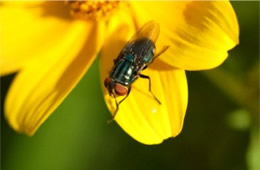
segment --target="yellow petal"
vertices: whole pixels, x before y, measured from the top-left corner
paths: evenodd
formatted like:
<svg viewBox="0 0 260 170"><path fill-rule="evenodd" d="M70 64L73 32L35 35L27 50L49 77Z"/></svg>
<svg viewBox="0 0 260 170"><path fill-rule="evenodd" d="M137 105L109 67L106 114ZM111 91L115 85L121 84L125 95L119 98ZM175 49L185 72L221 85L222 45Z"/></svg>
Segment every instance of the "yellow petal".
<svg viewBox="0 0 260 170"><path fill-rule="evenodd" d="M183 70L173 69L167 69L170 67L160 68L160 72L152 69L146 70L142 73L150 76L152 81L152 89L155 94L160 100L162 104L160 106L149 92L148 84L148 80L139 78L132 86L132 90L128 98L119 106L119 110L115 119L122 128L131 136L138 141L145 144L157 144L170 137L173 137L179 134L182 128L187 105L188 94L187 89L187 85L185 73ZM105 77L107 77L113 65L113 59L115 59L126 42L129 36L129 32L131 32L131 27L123 26L118 28L113 35L109 38L102 51L101 58L101 81L104 81ZM103 87L105 101L111 113L113 114L115 110L115 99L109 96L107 90ZM158 63L153 63L158 67L162 66Z"/></svg>
<svg viewBox="0 0 260 170"><path fill-rule="evenodd" d="M228 55L227 51L231 49L238 44L239 29L237 19L234 11L230 3L226 1L184 1L176 2L178 1L158 2L138 2L140 1L134 3L135 10L142 24L149 20L155 20L160 24L161 30L158 41L157 49L163 48L161 47L169 44L170 48L166 52L159 57L162 61L175 67L190 70L210 69L219 65L226 59Z"/></svg>
<svg viewBox="0 0 260 170"><path fill-rule="evenodd" d="M24 3L18 2L9 2L8 4L4 4L0 6L0 75L7 74L21 69L28 61L33 60L39 60L47 55L50 51L56 49L58 44L60 44L63 39L67 34L68 31L73 25L72 19L69 14L69 10L67 6L62 2L47 2L43 3L37 2L28 2Z"/></svg>
<svg viewBox="0 0 260 170"><path fill-rule="evenodd" d="M44 3L47 1L41 0L29 1L21 0L17 0L15 1L6 1L0 2L3 4L0 4L1 5L7 5L14 6L18 6L22 7L29 6L39 5Z"/></svg>
<svg viewBox="0 0 260 170"><path fill-rule="evenodd" d="M32 61L26 65L25 69L19 72L12 84L6 98L5 107L5 115L10 125L17 131L25 133L32 136L39 127L58 106L77 83L93 61L101 45L103 37L103 25L101 22L99 25L95 24L78 22L73 22L71 27L65 28L66 32L60 41L60 44L55 44L55 48L50 50L45 60L36 61Z"/></svg>

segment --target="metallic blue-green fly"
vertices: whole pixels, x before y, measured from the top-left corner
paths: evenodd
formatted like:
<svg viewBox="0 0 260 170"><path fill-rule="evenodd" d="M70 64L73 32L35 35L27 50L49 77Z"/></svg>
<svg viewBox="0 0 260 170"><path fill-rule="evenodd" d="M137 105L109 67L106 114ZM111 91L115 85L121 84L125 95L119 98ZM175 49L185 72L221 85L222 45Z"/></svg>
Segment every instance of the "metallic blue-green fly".
<svg viewBox="0 0 260 170"><path fill-rule="evenodd" d="M143 78L149 80L149 91L152 95L155 100L160 104L162 104L157 97L153 93L151 87L151 80L149 76L141 74L141 71L145 69L159 56L168 49L169 46L165 46L162 50L155 54L155 43L158 37L160 29L158 24L154 21L150 21L142 26L125 46L121 51L117 58L114 61L114 65L110 74L104 81L104 85L108 90L110 96L115 98L116 105L116 109L113 115L113 119L114 119L119 108L120 103L122 103L129 95L131 90L131 86L134 81L138 78ZM117 96L125 96L119 103L116 99Z"/></svg>

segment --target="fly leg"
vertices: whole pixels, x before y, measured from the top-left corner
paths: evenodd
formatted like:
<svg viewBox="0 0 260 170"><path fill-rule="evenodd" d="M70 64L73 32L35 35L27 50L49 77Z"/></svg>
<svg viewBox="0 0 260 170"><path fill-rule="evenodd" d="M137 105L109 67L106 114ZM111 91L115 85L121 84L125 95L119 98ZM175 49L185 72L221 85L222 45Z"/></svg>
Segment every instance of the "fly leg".
<svg viewBox="0 0 260 170"><path fill-rule="evenodd" d="M165 46L157 53L156 53L151 62L143 68L143 70L147 68L152 62L153 64L153 61L167 50L170 46ZM150 81L149 80L149 82L150 82Z"/></svg>
<svg viewBox="0 0 260 170"><path fill-rule="evenodd" d="M157 53L156 53L153 60L158 57L166 51L170 46L165 46Z"/></svg>
<svg viewBox="0 0 260 170"><path fill-rule="evenodd" d="M160 100L156 97L152 91L151 86L151 81L150 77L146 75L140 74L139 76L142 78L148 79L149 81L149 91L152 95L155 100L160 104L161 104Z"/></svg>
<svg viewBox="0 0 260 170"><path fill-rule="evenodd" d="M119 109L119 105L129 96L131 89L131 85L128 89L127 95L119 102L118 103L115 97L116 109L112 117L112 122L114 120L115 116L116 116Z"/></svg>
<svg viewBox="0 0 260 170"><path fill-rule="evenodd" d="M116 109L113 115L112 114L112 119L107 121L107 123L112 123L110 122L114 121L115 117L116 116L119 109L119 105L129 96L131 89L131 85L128 89L127 95L119 102L118 103L115 97Z"/></svg>

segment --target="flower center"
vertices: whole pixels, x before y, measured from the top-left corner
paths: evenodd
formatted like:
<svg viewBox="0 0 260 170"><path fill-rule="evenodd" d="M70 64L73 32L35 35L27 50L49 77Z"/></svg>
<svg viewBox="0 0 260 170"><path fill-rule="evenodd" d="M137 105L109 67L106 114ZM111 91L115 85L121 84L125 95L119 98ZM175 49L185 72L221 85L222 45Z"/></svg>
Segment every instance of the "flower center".
<svg viewBox="0 0 260 170"><path fill-rule="evenodd" d="M84 19L90 19L99 20L100 18L104 18L112 14L113 10L114 12L116 8L117 9L120 4L120 1L102 0L98 1L92 0L69 0L67 1L71 8L71 14L76 17Z"/></svg>

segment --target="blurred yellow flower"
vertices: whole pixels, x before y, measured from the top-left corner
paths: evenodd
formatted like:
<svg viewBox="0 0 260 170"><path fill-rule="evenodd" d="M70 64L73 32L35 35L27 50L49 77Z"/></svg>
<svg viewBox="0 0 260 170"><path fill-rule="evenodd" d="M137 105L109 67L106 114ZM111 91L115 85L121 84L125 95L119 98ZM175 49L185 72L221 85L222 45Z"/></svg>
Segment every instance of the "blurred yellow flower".
<svg viewBox="0 0 260 170"><path fill-rule="evenodd" d="M148 21L153 20L160 24L161 31L156 45L158 50L169 44L169 49L154 62L144 73L152 78L152 90L163 104L159 106L148 91L148 82L144 80L139 80L134 83L131 93L127 99L122 103L115 119L120 126L131 136L138 141L145 144L157 144L168 138L178 135L182 129L188 100L188 94L185 70L200 70L213 68L221 64L228 56L228 51L238 44L239 29L236 16L229 1L205 1L201 2L195 1L140 2L94 1L74 1L72 2L5 2L0 5L0 21L1 25L0 34L0 74L4 75L14 72L18 72L8 92L5 102L5 115L11 127L28 135L33 135L39 127L58 106L75 86L86 72L99 52L101 51L101 82L107 77L115 59L124 45L136 31L136 26L139 27ZM112 114L115 108L114 101L103 86L105 101Z"/></svg>

